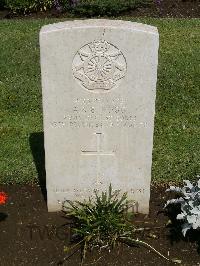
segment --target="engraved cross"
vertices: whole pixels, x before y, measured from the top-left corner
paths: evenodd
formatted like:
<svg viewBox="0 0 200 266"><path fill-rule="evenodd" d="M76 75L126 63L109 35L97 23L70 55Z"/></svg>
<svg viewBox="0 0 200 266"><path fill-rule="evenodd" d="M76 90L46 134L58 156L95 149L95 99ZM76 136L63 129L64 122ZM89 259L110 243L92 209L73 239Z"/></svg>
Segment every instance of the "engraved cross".
<svg viewBox="0 0 200 266"><path fill-rule="evenodd" d="M97 148L94 150L82 150L82 155L93 155L97 156L106 155L114 155L114 152L113 151L109 152L106 152L102 151L101 145L102 139L102 133L95 133L95 134L97 137Z"/></svg>
<svg viewBox="0 0 200 266"><path fill-rule="evenodd" d="M113 151L108 152L102 151L102 133L98 133L99 132L95 133L95 134L97 138L97 146L95 150L82 150L82 155L89 156L97 156L97 184L99 184L100 177L101 173L100 160L100 156L114 156L115 154L115 152Z"/></svg>

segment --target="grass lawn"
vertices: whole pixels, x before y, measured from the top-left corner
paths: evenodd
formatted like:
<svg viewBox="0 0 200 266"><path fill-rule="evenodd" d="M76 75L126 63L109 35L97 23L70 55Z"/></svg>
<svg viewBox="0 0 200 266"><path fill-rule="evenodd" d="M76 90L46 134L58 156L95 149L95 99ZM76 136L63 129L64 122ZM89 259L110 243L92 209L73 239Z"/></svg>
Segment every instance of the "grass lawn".
<svg viewBox="0 0 200 266"><path fill-rule="evenodd" d="M159 66L158 73L156 111L152 175L153 180L158 182L179 181L183 179L194 178L200 173L200 81L200 71L198 63L199 51L199 35L200 19L151 19L143 18L139 19L127 18L127 19L157 26L160 34ZM0 20L0 137L0 183L24 183L37 182L37 172L32 153L29 140L32 133L42 132L42 111L38 37L40 29L43 25L59 21L55 19L45 19L41 20ZM35 143L35 148L39 156L39 150L41 143ZM42 163L41 158L37 159Z"/></svg>

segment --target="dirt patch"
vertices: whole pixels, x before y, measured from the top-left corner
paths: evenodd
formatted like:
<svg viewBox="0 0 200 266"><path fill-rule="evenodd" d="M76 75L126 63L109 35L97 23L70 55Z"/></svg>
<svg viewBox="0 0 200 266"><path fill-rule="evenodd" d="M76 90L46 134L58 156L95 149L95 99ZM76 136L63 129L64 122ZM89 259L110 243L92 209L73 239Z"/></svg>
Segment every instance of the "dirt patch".
<svg viewBox="0 0 200 266"><path fill-rule="evenodd" d="M9 199L6 205L0 206L0 225L1 229L0 240L0 251L1 265L9 266L12 265L55 265L67 255L62 249L70 243L70 225L62 225L68 223L61 213L48 213L44 197L39 186L33 186L29 185L23 186L11 185L9 186L1 186L0 189L8 193ZM197 251L198 247L197 242L198 239L188 240L183 239L181 233L174 228L165 226L169 218L161 211L166 200L167 196L163 187L157 187L153 186L151 190L150 212L149 216L137 215L134 220L134 224L139 228L144 227L149 229L137 234L138 238L145 241L153 246L165 255L171 258L177 258L182 260L182 265L200 265L200 257ZM112 266L131 265L174 265L157 256L152 252L142 247L138 248L136 247L132 248L122 245L110 252L104 251L100 253L94 251L88 255L84 265L108 265ZM64 265L74 266L80 265L80 250L70 257L70 258Z"/></svg>
<svg viewBox="0 0 200 266"><path fill-rule="evenodd" d="M171 0L154 0L153 4L147 7L138 8L138 9L126 12L121 16L144 17L158 17L162 18L167 17L172 18L170 17L179 18L200 18L200 0L175 0L177 1ZM73 18L71 14L65 12L61 12L54 9L46 12L39 12L30 14L22 15L11 14L8 10L0 10L0 19L11 19L16 18L27 19L32 18L30 19L45 18L68 18L72 17Z"/></svg>
<svg viewBox="0 0 200 266"><path fill-rule="evenodd" d="M153 2L157 3L145 8L140 8L131 12L127 15L138 17L152 17L159 18L157 17L163 18L167 18L165 17L172 18L199 18L200 14L200 1L198 0L175 0L177 1L171 0L156 0Z"/></svg>

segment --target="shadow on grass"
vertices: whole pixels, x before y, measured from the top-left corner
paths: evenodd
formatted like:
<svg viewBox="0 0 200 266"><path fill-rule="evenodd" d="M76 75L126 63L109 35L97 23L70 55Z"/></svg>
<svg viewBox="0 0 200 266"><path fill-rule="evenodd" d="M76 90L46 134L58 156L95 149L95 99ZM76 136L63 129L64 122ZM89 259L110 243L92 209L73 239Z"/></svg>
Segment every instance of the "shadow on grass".
<svg viewBox="0 0 200 266"><path fill-rule="evenodd" d="M178 242L181 241L193 243L196 243L197 249L198 254L200 254L200 231L191 229L187 231L185 238L182 233L182 226L183 222L180 220L178 220L176 219L177 215L181 213L181 208L179 204L175 204L177 205L169 205L166 212L165 213L168 217L172 224L168 225L169 230L169 234L168 237L171 243L171 245L173 245Z"/></svg>
<svg viewBox="0 0 200 266"><path fill-rule="evenodd" d="M29 139L30 146L32 153L35 165L37 170L38 176L39 184L41 188L41 191L46 202L47 202L46 180L45 163L44 141L44 133L42 132L38 132L34 133L31 133Z"/></svg>

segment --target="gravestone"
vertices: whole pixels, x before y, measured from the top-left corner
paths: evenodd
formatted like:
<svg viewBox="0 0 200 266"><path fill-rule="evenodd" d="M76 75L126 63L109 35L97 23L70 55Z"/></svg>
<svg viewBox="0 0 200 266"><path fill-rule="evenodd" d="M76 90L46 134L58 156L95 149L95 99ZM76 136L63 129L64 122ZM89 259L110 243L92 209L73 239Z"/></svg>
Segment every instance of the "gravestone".
<svg viewBox="0 0 200 266"><path fill-rule="evenodd" d="M93 190L105 191L111 183L114 190L119 189L123 192L128 192L128 198L136 200L139 213L148 213L149 208L154 120L159 39L157 29L151 26L124 21L100 20L80 20L78 21L69 21L45 26L41 29L40 36L44 123L46 174L48 206L48 211L57 211L61 209L63 200L67 199L74 200L81 200L86 199L93 194Z"/></svg>

